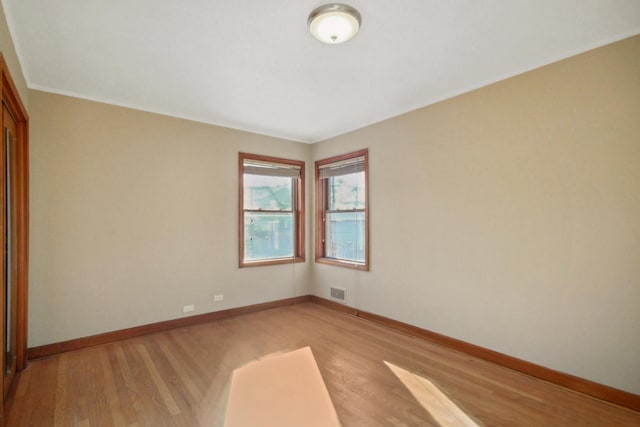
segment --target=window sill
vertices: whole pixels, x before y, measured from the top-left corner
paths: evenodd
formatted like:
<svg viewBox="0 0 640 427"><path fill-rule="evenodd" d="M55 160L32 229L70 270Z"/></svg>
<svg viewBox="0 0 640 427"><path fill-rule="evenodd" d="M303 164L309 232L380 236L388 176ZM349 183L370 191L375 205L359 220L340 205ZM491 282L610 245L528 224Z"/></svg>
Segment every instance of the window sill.
<svg viewBox="0 0 640 427"><path fill-rule="evenodd" d="M365 271L369 271L369 266L366 264L353 261L348 261L331 258L319 257L315 259L317 264L318 263L337 266L340 267L358 270Z"/></svg>
<svg viewBox="0 0 640 427"><path fill-rule="evenodd" d="M294 258L283 258L263 260L249 261L241 261L239 267L242 268L251 267L266 266L284 264L298 263L305 262L305 257L296 257Z"/></svg>

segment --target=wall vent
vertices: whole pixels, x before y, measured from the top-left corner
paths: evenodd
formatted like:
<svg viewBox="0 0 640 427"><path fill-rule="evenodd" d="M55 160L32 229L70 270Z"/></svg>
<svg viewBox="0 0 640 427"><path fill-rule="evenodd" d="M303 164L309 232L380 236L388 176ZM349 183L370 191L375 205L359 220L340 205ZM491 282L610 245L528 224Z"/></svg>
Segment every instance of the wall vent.
<svg viewBox="0 0 640 427"><path fill-rule="evenodd" d="M331 287L330 290L330 294L331 298L342 301L345 301L345 298L346 290L342 288Z"/></svg>

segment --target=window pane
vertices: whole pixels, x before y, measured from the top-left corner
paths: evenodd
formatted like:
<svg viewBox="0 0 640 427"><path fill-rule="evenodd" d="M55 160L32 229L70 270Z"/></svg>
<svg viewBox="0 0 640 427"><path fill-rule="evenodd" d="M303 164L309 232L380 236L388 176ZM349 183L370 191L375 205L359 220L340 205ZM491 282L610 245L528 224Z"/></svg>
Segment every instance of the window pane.
<svg viewBox="0 0 640 427"><path fill-rule="evenodd" d="M365 209L365 177L364 172L357 172L351 174L343 175L327 178L328 182L328 210L340 210Z"/></svg>
<svg viewBox="0 0 640 427"><path fill-rule="evenodd" d="M288 177L267 176L244 174L244 209L249 210L256 210L260 209L267 210L279 210L292 211L292 178Z"/></svg>
<svg viewBox="0 0 640 427"><path fill-rule="evenodd" d="M325 257L330 258L341 259L350 261L365 262L365 212L335 212L326 214Z"/></svg>
<svg viewBox="0 0 640 427"><path fill-rule="evenodd" d="M245 260L254 260L293 257L294 240L293 225L293 213L254 213L244 212L244 240Z"/></svg>

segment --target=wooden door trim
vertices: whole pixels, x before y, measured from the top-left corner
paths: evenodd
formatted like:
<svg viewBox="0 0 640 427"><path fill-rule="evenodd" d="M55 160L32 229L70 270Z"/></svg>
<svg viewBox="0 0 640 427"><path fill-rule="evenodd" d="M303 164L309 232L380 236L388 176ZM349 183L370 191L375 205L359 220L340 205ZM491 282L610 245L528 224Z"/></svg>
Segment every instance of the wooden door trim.
<svg viewBox="0 0 640 427"><path fill-rule="evenodd" d="M29 136L28 127L29 117L3 56L0 52L1 94L1 98L15 119L17 127L17 143L16 147L17 165L16 201L17 241L17 337L16 353L17 357L17 370L19 371L25 368L27 363L28 297L28 274L29 202L28 180L29 176Z"/></svg>

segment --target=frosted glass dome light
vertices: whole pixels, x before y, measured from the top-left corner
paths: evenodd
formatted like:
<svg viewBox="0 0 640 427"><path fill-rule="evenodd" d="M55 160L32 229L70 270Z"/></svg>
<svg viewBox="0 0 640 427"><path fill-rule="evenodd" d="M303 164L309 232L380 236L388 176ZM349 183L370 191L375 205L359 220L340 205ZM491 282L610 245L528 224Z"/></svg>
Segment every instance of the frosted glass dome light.
<svg viewBox="0 0 640 427"><path fill-rule="evenodd" d="M358 33L361 23L361 16L357 10L350 6L342 4L328 4L319 7L312 11L308 19L308 23L311 34L320 41L329 44L338 44L343 43L351 39Z"/></svg>

